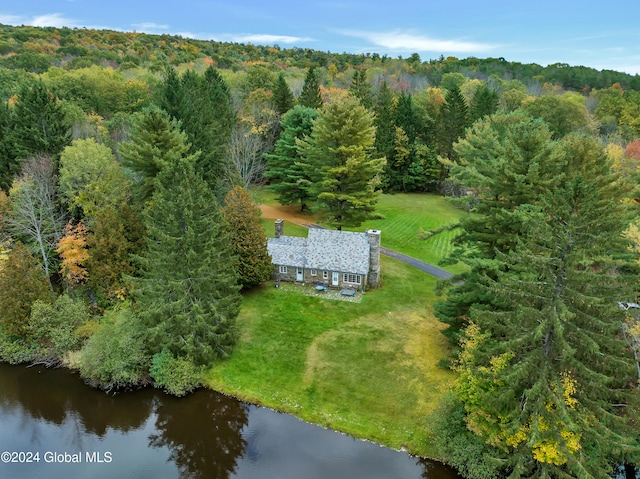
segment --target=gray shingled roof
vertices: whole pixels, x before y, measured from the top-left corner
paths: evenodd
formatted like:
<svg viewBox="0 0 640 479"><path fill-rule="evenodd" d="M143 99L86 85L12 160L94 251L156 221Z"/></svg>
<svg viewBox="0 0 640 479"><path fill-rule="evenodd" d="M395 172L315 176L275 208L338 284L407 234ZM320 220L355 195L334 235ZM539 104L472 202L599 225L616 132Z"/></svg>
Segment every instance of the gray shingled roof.
<svg viewBox="0 0 640 479"><path fill-rule="evenodd" d="M322 270L364 274L368 274L369 264L370 247L367 234L363 233L347 232L310 228L307 238L301 238L286 236L268 239L268 250L272 258L273 264Z"/></svg>

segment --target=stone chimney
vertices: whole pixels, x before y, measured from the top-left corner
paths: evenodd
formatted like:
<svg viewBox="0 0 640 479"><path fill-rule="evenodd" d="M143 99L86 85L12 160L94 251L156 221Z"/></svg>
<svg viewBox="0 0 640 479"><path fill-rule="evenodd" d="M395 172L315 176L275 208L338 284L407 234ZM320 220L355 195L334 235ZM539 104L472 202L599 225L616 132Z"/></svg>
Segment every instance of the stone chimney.
<svg viewBox="0 0 640 479"><path fill-rule="evenodd" d="M380 253L381 241L380 243L381 234L380 230L366 230L370 246L370 262L368 276L368 285L372 288L376 288L379 286L380 278Z"/></svg>
<svg viewBox="0 0 640 479"><path fill-rule="evenodd" d="M277 219L275 222L275 238L280 238L284 233L284 220L282 219Z"/></svg>

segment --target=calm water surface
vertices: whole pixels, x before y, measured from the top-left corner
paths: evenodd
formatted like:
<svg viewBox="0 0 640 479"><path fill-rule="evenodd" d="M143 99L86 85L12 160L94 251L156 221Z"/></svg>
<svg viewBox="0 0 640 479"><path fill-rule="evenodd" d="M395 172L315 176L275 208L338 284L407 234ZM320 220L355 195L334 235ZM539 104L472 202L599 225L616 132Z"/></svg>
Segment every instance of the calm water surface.
<svg viewBox="0 0 640 479"><path fill-rule="evenodd" d="M0 478L25 479L117 478L122 479L205 478L210 479L331 478L458 479L452 470L437 463L423 460L299 421L293 417L243 403L208 390L201 390L185 398L176 399L150 389L111 396L88 387L74 374L62 369L50 370L38 367L14 367L0 364L0 452L15 453L9 459L20 461L39 458L39 462L0 462Z"/></svg>

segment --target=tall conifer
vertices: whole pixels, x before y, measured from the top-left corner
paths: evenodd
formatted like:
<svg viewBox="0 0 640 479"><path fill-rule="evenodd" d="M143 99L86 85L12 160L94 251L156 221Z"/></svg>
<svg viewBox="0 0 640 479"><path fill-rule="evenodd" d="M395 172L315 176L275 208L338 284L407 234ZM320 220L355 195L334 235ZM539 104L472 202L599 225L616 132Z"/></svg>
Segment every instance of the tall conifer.
<svg viewBox="0 0 640 479"><path fill-rule="evenodd" d="M322 95L321 97L318 75L314 67L311 67L307 73L300 97L298 99L298 104L305 107L316 109L321 108L323 104Z"/></svg>
<svg viewBox="0 0 640 479"><path fill-rule="evenodd" d="M237 269L240 283L245 289L258 285L272 277L273 271L273 266L267 250L267 239L259 220L260 216L260 209L252 201L250 196L243 188L236 186L226 196L223 211L224 217L230 231L232 247L237 258Z"/></svg>
<svg viewBox="0 0 640 479"><path fill-rule="evenodd" d="M348 97L339 101L325 105L314 122L313 131L310 137L298 141L298 151L312 180L311 192L317 199L316 209L331 224L340 229L344 226L356 227L373 215L379 194L380 176L386 159L375 157L373 145L375 136L375 128L373 124L373 115L364 108L356 98Z"/></svg>
<svg viewBox="0 0 640 479"><path fill-rule="evenodd" d="M621 334L624 315L615 300L630 296L632 281L621 267L626 248L621 239L628 222L624 191L611 173L611 166L597 140L575 135L556 145L558 161L562 163L564 175L536 205L521 205L515 212L526 227L508 253L498 253L496 259L504 265L493 277L485 274L475 286L490 293L493 299L491 309L478 303L471 308L470 316L474 322L468 330L461 356L458 395L465 407L467 427L495 447L497 457L509 459L503 463L503 472L510 477L607 477L614 463L637 461L640 456L639 432L628 419L638 416L638 393L631 385L637 379L632 357Z"/></svg>
<svg viewBox="0 0 640 479"><path fill-rule="evenodd" d="M275 146L273 153L266 154L265 158L267 162L265 176L270 182L269 189L277 194L277 201L284 205L299 204L302 212L306 209L311 199L310 188L311 182L307 171L300 163L301 158L297 150L296 140L301 139L311 134L314 119L318 116L317 110L298 105L281 117L281 123L282 133Z"/></svg>
<svg viewBox="0 0 640 479"><path fill-rule="evenodd" d="M293 95L284 77L282 71L279 75L274 88L273 95L273 103L277 112L281 115L283 115L293 107L295 103Z"/></svg>
<svg viewBox="0 0 640 479"><path fill-rule="evenodd" d="M230 353L236 337L235 319L239 313L240 299L238 282L229 234L213 192L195 170L192 158L181 158L172 163L162 172L150 207L145 211L144 222L147 229L147 250L138 258L141 270L139 279L134 280L134 293L139 305L139 315L149 329L153 353L166 349L175 357L188 359L197 365L208 365L214 360L227 357Z"/></svg>
<svg viewBox="0 0 640 479"><path fill-rule="evenodd" d="M119 151L123 165L133 171L135 175L135 196L142 204L150 199L156 184L156 178L162 170L182 157L188 152L190 145L187 141L187 135L180 131L179 125L176 120L171 120L166 113L158 108L150 108L145 111L142 118L131 133L129 141L120 144Z"/></svg>

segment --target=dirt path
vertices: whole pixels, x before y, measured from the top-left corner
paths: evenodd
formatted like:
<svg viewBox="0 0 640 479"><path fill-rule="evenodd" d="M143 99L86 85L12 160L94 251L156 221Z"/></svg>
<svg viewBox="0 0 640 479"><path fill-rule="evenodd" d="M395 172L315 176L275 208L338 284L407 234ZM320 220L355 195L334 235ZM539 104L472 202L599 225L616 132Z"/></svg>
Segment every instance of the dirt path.
<svg viewBox="0 0 640 479"><path fill-rule="evenodd" d="M260 208L262 212L262 217L270 219L282 219L296 224L305 226L312 222L316 219L313 216L301 213L298 207L282 206L275 207L263 204L261 204Z"/></svg>

